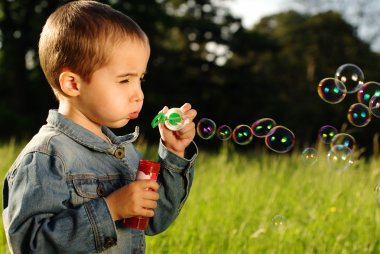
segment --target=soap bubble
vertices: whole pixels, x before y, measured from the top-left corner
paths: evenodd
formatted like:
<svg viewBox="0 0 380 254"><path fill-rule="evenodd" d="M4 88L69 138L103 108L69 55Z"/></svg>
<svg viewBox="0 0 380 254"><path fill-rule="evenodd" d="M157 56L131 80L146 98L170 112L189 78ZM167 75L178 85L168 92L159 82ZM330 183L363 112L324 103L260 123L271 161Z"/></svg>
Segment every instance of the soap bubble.
<svg viewBox="0 0 380 254"><path fill-rule="evenodd" d="M265 138L265 143L267 147L276 152L280 153L284 153L290 151L293 147L295 143L295 136L292 131L291 131L287 128L283 126L277 126L273 128L272 129Z"/></svg>
<svg viewBox="0 0 380 254"><path fill-rule="evenodd" d="M246 145L250 143L252 141L253 137L252 129L247 125L239 125L233 130L232 137L233 139L236 144L242 145Z"/></svg>
<svg viewBox="0 0 380 254"><path fill-rule="evenodd" d="M254 122L251 127L254 136L255 135L257 137L265 137L276 124L276 123L273 119L269 118L263 118Z"/></svg>
<svg viewBox="0 0 380 254"><path fill-rule="evenodd" d="M206 118L201 118L197 124L197 133L201 138L206 140L210 139L215 135L216 131L216 125L214 121L210 119Z"/></svg>
<svg viewBox="0 0 380 254"><path fill-rule="evenodd" d="M318 134L319 139L325 143L326 144L330 144L332 139L338 132L336 128L330 125L324 125L319 129Z"/></svg>
<svg viewBox="0 0 380 254"><path fill-rule="evenodd" d="M318 160L319 156L318 151L315 149L311 147L308 147L304 149L302 153L302 161L306 164L311 165L315 163Z"/></svg>
<svg viewBox="0 0 380 254"><path fill-rule="evenodd" d="M321 80L318 86L318 93L321 99L328 103L332 104L336 104L342 101L345 97L347 93L347 90L345 86L342 82L337 79L331 78L326 78L322 80Z"/></svg>
<svg viewBox="0 0 380 254"><path fill-rule="evenodd" d="M340 134L336 134L332 140L330 146L331 148L338 145L342 145L348 148L352 151L354 150L356 145L356 141L354 137L349 134L345 133L338 133Z"/></svg>
<svg viewBox="0 0 380 254"><path fill-rule="evenodd" d="M352 150L347 147L343 145L334 145L329 151L327 155L327 159L329 163L330 166L334 169L338 171L342 171L347 169L349 166L353 164L352 155Z"/></svg>
<svg viewBox="0 0 380 254"><path fill-rule="evenodd" d="M335 75L335 78L339 80L345 85L347 93L354 93L358 91L364 83L364 74L361 69L357 66L353 64L344 64L337 68Z"/></svg>
<svg viewBox="0 0 380 254"><path fill-rule="evenodd" d="M219 126L216 132L216 135L219 140L225 141L231 138L232 133L232 129L227 125L223 125Z"/></svg>
<svg viewBox="0 0 380 254"><path fill-rule="evenodd" d="M277 215L273 216L271 221L272 223L272 229L275 231L280 232L284 232L286 229L286 217L285 217L281 215Z"/></svg>
<svg viewBox="0 0 380 254"><path fill-rule="evenodd" d="M357 94L358 100L359 102L369 106L369 103L372 97L376 95L376 96L380 96L380 83L372 81L365 83L359 90Z"/></svg>
<svg viewBox="0 0 380 254"><path fill-rule="evenodd" d="M374 116L379 118L380 116L380 96L376 96L376 95L372 97L370 101L369 106L370 111Z"/></svg>
<svg viewBox="0 0 380 254"><path fill-rule="evenodd" d="M349 122L353 125L359 127L363 127L369 124L371 120L371 116L370 109L364 104L360 103L356 103L352 105L351 105L348 111L347 117Z"/></svg>

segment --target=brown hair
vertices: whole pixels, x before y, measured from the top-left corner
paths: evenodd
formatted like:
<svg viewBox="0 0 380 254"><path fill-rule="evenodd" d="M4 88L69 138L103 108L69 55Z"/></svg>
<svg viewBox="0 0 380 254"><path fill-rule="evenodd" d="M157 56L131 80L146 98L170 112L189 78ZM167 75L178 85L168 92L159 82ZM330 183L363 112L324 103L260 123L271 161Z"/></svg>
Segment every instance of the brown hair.
<svg viewBox="0 0 380 254"><path fill-rule="evenodd" d="M39 54L40 64L49 83L55 93L62 93L59 83L59 76L63 68L67 68L71 71L77 74L86 81L90 81L91 75L98 69L106 64L108 60L107 53L115 44L126 38L143 42L148 44L148 38L139 26L129 17L107 5L93 1L72 1L60 7L54 12L48 18L40 36L39 45Z"/></svg>

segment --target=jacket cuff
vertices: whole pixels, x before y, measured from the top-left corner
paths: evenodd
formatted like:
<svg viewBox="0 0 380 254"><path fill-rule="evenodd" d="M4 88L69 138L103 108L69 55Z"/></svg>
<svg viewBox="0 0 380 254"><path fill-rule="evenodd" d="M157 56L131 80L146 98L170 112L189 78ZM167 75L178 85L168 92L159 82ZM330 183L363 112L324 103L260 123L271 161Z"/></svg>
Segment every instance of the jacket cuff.
<svg viewBox="0 0 380 254"><path fill-rule="evenodd" d="M186 169L189 168L193 167L193 166L198 155L198 150L197 146L193 140L187 148L186 147L185 154L185 158L180 157L166 148L166 147L163 143L161 138L160 140L158 154L160 159L165 162L165 166L166 166L171 170L177 172L181 172Z"/></svg>

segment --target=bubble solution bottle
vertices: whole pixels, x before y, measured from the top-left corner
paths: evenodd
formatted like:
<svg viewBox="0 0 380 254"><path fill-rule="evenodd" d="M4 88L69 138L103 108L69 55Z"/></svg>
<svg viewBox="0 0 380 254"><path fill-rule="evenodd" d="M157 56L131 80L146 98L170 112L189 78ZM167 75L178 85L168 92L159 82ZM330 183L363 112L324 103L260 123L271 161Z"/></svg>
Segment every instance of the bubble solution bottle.
<svg viewBox="0 0 380 254"><path fill-rule="evenodd" d="M136 180L145 180L143 179L157 180L157 177L160 169L160 165L159 163L147 160L140 160L139 163ZM131 228L133 228L143 230L147 229L149 222L149 217L138 216L125 219L123 221L124 226ZM154 190L149 189L152 191Z"/></svg>

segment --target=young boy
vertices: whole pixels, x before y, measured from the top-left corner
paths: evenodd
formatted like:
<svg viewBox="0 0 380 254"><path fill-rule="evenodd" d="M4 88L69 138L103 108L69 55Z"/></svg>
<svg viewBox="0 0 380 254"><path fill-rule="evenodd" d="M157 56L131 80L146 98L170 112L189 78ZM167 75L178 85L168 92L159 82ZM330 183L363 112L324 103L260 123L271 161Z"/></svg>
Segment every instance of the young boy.
<svg viewBox="0 0 380 254"><path fill-rule="evenodd" d="M193 141L195 134L193 119L197 113L187 102L181 108L187 123L182 130L172 132L161 123L159 127L161 137L158 154L161 168L157 182L150 180L134 181L139 160L141 156L132 143L138 137L138 128L127 136L116 136L106 127L119 128L124 126L132 119L137 118L142 107L144 96L140 85L145 73L150 52L148 38L138 25L128 17L106 5L92 1L74 1L59 7L47 20L40 37L39 48L40 63L47 79L59 101L59 110L50 110L47 121L20 154L6 176L4 187L3 221L9 246L13 253L145 253L145 234L152 235L162 232L175 220L189 194L194 172L193 166L198 151ZM148 229L144 231L125 227L121 220L134 216L151 217ZM163 112L169 110L165 106Z"/></svg>

